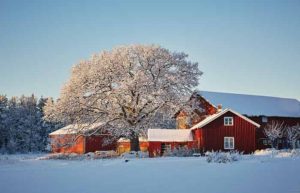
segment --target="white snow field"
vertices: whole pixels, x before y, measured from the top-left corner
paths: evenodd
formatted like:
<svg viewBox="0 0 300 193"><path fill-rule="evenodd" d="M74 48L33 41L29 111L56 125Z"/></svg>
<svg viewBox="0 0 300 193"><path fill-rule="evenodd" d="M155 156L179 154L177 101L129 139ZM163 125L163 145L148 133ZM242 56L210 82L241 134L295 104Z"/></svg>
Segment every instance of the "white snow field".
<svg viewBox="0 0 300 193"><path fill-rule="evenodd" d="M37 155L0 156L0 192L3 193L194 193L300 193L300 157L292 157L287 153L272 155L269 153L261 152L254 156L243 156L242 160L235 162L225 164L215 163L207 163L204 157L174 158L175 157L163 158L149 158L131 159L128 163L122 159L84 160L78 161L64 160L40 160L36 159Z"/></svg>

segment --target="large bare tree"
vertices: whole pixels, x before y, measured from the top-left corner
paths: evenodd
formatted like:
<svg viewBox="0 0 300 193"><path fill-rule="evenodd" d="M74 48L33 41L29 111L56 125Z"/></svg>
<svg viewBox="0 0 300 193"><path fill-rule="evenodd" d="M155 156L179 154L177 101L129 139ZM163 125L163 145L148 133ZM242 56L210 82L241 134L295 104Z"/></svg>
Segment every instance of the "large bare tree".
<svg viewBox="0 0 300 193"><path fill-rule="evenodd" d="M147 129L171 117L186 104L194 89L198 84L199 79L202 73L199 69L197 62L191 62L187 60L187 54L180 52L172 52L159 46L153 45L132 45L130 46L122 46L115 48L110 51L104 51L99 54L93 55L90 59L82 61L73 67L71 77L67 83L63 86L58 102L55 104L46 105L45 111L46 118L66 123L90 123L103 122L105 127L114 137L128 137L131 141L131 150L135 151L139 150L139 145L138 136L142 134Z"/></svg>

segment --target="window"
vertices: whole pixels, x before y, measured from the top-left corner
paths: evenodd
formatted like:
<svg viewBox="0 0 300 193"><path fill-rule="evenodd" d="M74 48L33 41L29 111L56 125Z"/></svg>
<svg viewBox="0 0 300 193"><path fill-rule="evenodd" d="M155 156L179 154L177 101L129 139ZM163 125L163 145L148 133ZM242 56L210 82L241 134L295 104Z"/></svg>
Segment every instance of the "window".
<svg viewBox="0 0 300 193"><path fill-rule="evenodd" d="M271 140L270 140L266 138L261 138L259 139L264 146L270 146L272 144Z"/></svg>
<svg viewBox="0 0 300 193"><path fill-rule="evenodd" d="M234 149L234 137L224 137L224 149Z"/></svg>
<svg viewBox="0 0 300 193"><path fill-rule="evenodd" d="M233 117L224 117L224 125L227 126L232 126L233 124Z"/></svg>
<svg viewBox="0 0 300 193"><path fill-rule="evenodd" d="M269 139L263 138L265 139L261 139L264 146L265 145L266 146L271 145L271 141Z"/></svg>
<svg viewBox="0 0 300 193"><path fill-rule="evenodd" d="M300 140L297 140L296 145L297 149L298 148L300 147Z"/></svg>

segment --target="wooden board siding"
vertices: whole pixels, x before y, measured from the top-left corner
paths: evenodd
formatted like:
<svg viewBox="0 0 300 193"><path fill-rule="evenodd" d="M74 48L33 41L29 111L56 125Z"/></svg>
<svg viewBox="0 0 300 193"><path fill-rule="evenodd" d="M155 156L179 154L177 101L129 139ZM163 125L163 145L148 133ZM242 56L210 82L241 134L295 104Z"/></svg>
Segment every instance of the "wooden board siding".
<svg viewBox="0 0 300 193"><path fill-rule="evenodd" d="M228 112L223 115L202 128L199 128L199 133L200 139L195 139L200 141L200 150L204 151L213 151L211 150L217 151L219 150L226 151L224 148L224 137L234 137L234 150L242 151L246 153L250 153L256 150L256 126L243 119L236 115L230 112ZM224 126L224 117L233 117L233 126Z"/></svg>
<svg viewBox="0 0 300 193"><path fill-rule="evenodd" d="M261 125L261 127L257 129L256 136L256 148L259 149L271 148L271 145L265 145L263 144L263 140L267 138L264 133L263 130L266 125L267 124L272 122L273 121L284 122L285 125L291 126L295 125L300 124L300 117L285 117L269 116L271 117L266 116L248 116L248 118L256 122ZM262 121L263 117L265 117L267 118L267 122L264 122ZM284 148L284 144L279 144L279 148Z"/></svg>
<svg viewBox="0 0 300 193"><path fill-rule="evenodd" d="M117 145L117 152L120 154L127 152L130 152L130 142L118 142ZM140 148L140 150L144 152L147 152L148 150L149 143L146 141L141 141L139 142Z"/></svg>
<svg viewBox="0 0 300 193"><path fill-rule="evenodd" d="M192 116L193 117L188 117L186 112L182 111L177 112L174 116L176 117L176 129L189 129L191 125L188 124L190 124L189 122L191 121L191 124L194 125L199 122L203 120L206 116L207 115L212 115L216 113L217 112L217 108L215 107L204 98L201 96L197 94L196 95L192 95L190 100L196 99L199 103L202 110L203 108L203 111L201 111L195 110Z"/></svg>
<svg viewBox="0 0 300 193"><path fill-rule="evenodd" d="M52 152L55 153L74 153L83 154L85 151L85 138L82 136L77 137L74 135L70 134L66 134L64 135L60 135L50 136L51 140L51 144ZM76 140L74 139L76 138Z"/></svg>
<svg viewBox="0 0 300 193"><path fill-rule="evenodd" d="M172 151L174 148L179 147L185 146L190 149L194 148L195 146L194 142L155 142L151 141L150 143L149 141L149 145L148 149L149 153L149 157L155 157L162 156L162 154L161 150L162 144L168 145L172 145L171 146Z"/></svg>
<svg viewBox="0 0 300 193"><path fill-rule="evenodd" d="M103 145L103 137L101 136L91 136L87 137L83 136L78 136L70 134L67 134L63 135L56 135L50 136L51 138L51 142L52 152L55 153L73 153L82 154L90 152L100 151L115 150L116 148L116 143L114 142L108 145Z"/></svg>
<svg viewBox="0 0 300 193"><path fill-rule="evenodd" d="M105 144L104 146L104 136L98 136L92 135L94 136L90 136L86 137L85 144L85 153L99 151L117 150L116 149L116 142L112 142L109 144Z"/></svg>

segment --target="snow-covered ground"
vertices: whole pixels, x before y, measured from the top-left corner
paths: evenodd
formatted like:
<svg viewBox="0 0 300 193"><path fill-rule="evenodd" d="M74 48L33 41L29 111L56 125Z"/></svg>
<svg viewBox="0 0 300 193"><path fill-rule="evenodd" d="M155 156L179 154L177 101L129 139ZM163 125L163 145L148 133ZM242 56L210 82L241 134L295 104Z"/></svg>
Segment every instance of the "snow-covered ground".
<svg viewBox="0 0 300 193"><path fill-rule="evenodd" d="M185 193L193 192L200 193L290 193L300 193L300 156L292 156L288 153L281 153L259 152L253 156L243 156L242 160L235 162L225 164L213 163L207 163L204 157L174 158L175 157L150 159L152 158L132 159L127 163L122 159L86 160L77 161L65 160L40 160L36 159L39 155L28 155L0 156L0 193L89 193L93 192L102 193Z"/></svg>

